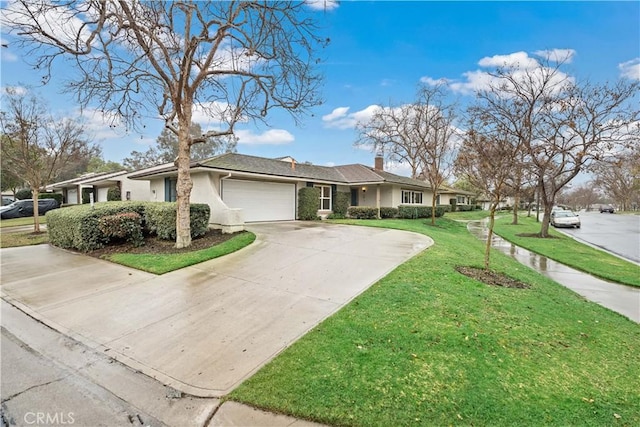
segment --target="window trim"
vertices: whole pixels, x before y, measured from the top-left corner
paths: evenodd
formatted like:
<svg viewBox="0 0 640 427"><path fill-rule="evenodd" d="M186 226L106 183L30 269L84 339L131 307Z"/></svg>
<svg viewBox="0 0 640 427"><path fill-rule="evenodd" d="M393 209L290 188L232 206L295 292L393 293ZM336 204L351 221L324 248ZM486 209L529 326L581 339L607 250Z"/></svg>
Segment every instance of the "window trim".
<svg viewBox="0 0 640 427"><path fill-rule="evenodd" d="M423 205L424 201L424 191L413 190L401 189L401 199L403 205ZM407 195L409 201L405 201L405 195ZM418 199L419 197L419 201L415 201Z"/></svg>
<svg viewBox="0 0 640 427"><path fill-rule="evenodd" d="M316 185L315 187L320 189L319 206L319 210L322 211L331 211L332 209L332 187L329 185ZM324 210L323 206L323 202L324 200L328 200L329 204L329 208ZM323 196L324 190L326 188L328 192L328 196Z"/></svg>

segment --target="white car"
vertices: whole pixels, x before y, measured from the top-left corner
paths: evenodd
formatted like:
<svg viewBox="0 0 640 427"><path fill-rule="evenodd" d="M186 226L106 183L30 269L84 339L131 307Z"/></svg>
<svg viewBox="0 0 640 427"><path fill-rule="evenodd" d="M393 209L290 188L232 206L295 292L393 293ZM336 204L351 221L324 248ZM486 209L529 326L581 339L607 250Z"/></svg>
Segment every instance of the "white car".
<svg viewBox="0 0 640 427"><path fill-rule="evenodd" d="M580 228L581 224L580 219L578 215L571 211L563 210L556 210L558 211L553 211L551 215L550 224L555 227L571 227Z"/></svg>

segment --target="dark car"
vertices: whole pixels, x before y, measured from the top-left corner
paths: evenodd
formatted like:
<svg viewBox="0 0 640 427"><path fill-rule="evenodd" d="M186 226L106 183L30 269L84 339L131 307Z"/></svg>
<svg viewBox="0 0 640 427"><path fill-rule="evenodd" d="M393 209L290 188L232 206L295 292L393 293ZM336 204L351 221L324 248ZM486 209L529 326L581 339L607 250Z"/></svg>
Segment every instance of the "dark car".
<svg viewBox="0 0 640 427"><path fill-rule="evenodd" d="M33 216L33 199L25 199L23 200L18 200L6 206L0 207L0 219L7 219ZM38 202L39 215L43 215L48 211L59 208L58 202L54 199L40 199Z"/></svg>
<svg viewBox="0 0 640 427"><path fill-rule="evenodd" d="M614 213L614 209L613 206L609 205L604 205L600 206L600 213L606 213L604 212L610 213Z"/></svg>
<svg viewBox="0 0 640 427"><path fill-rule="evenodd" d="M2 196L2 206L6 206L14 202L15 200L13 197L9 196Z"/></svg>

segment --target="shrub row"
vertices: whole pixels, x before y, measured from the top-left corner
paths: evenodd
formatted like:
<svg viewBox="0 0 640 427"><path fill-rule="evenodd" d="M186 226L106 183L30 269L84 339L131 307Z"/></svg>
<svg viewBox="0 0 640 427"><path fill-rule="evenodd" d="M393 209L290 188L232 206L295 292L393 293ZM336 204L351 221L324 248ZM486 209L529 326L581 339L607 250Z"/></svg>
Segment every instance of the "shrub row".
<svg viewBox="0 0 640 427"><path fill-rule="evenodd" d="M298 190L298 218L301 220L315 220L319 218L317 212L319 207L320 189L315 187L303 187Z"/></svg>
<svg viewBox="0 0 640 427"><path fill-rule="evenodd" d="M356 219L377 219L378 215L378 210L376 207L360 206L353 206L348 208L347 215L348 213L348 217Z"/></svg>
<svg viewBox="0 0 640 427"><path fill-rule="evenodd" d="M63 199L63 195L60 193L39 193L38 198L41 199L55 199L58 203L59 206L62 205Z"/></svg>
<svg viewBox="0 0 640 427"><path fill-rule="evenodd" d="M144 240L142 224L142 218L137 212L128 212L114 215L110 215L99 218L99 229L108 240L117 239L125 240L134 244L134 246L141 246L144 244Z"/></svg>
<svg viewBox="0 0 640 427"><path fill-rule="evenodd" d="M90 205L79 205L47 212L47 226L50 242L54 245L64 248L73 248L85 252L101 248L113 238L122 238L136 240L137 236L135 215L121 215L126 214L136 214L140 219L140 232L154 234L163 239L175 239L176 233L176 203L164 202L102 202L95 204L93 209ZM207 232L210 209L207 204L191 204L191 236L196 237L202 235ZM123 230L129 230L129 234L122 234ZM113 217L106 220L100 221L106 217Z"/></svg>
<svg viewBox="0 0 640 427"><path fill-rule="evenodd" d="M430 218L432 215L432 207L430 206L399 205L398 210L398 217L405 219L426 218ZM448 206L436 206L435 213L435 217L442 217L447 210Z"/></svg>

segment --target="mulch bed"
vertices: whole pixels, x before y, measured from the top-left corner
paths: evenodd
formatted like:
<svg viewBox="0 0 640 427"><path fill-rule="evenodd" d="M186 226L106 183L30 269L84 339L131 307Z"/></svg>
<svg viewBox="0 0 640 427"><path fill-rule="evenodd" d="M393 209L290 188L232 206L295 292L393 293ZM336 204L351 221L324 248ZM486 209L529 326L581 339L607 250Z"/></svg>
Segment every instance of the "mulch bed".
<svg viewBox="0 0 640 427"><path fill-rule="evenodd" d="M539 234L541 233L519 233L521 234L516 234L516 236L521 237L540 238L544 238ZM559 237L549 235L549 236L544 239L556 239Z"/></svg>
<svg viewBox="0 0 640 427"><path fill-rule="evenodd" d="M527 284L500 273L489 271L479 268L462 266L458 266L455 270L466 276L482 282L488 285L505 287L508 288L527 289L531 286Z"/></svg>
<svg viewBox="0 0 640 427"><path fill-rule="evenodd" d="M109 255L117 253L157 254L170 254L190 252L208 248L224 242L238 234L224 234L219 230L209 230L206 234L194 239L189 247L180 249L175 248L175 241L160 239L154 236L149 236L145 237L145 245L137 247L128 242L114 243L108 245L103 248L88 252L87 255L93 256L99 258L105 255Z"/></svg>

